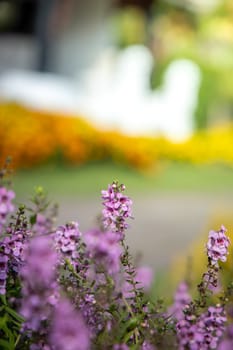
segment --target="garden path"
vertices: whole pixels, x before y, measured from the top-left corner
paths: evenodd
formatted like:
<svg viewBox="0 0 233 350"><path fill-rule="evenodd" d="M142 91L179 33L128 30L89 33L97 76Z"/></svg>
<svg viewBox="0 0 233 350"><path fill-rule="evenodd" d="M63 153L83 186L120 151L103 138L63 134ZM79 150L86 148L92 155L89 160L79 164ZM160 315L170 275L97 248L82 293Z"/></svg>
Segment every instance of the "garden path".
<svg viewBox="0 0 233 350"><path fill-rule="evenodd" d="M229 219L233 210L233 197L229 194L218 194L220 195L193 193L174 194L154 193L156 194L136 196L133 202L133 213L134 219L130 223L130 229L127 234L127 240L134 255L140 252L142 255L142 262L150 265L156 270L167 266L175 256L184 254L187 248L205 234L207 238L210 229L219 229L213 226L216 222L220 225L225 223L225 217ZM94 225L98 213L101 209L101 205L98 199L90 198L64 198L59 198L60 206L59 223L64 223L64 221L77 219L80 224L80 228L83 232Z"/></svg>

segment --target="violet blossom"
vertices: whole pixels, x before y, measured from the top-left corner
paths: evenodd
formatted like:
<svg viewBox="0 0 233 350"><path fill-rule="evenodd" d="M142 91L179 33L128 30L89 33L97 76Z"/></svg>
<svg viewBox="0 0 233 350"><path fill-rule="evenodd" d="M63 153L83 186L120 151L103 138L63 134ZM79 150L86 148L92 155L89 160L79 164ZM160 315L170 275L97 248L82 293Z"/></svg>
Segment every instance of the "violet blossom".
<svg viewBox="0 0 233 350"><path fill-rule="evenodd" d="M125 344L116 344L113 346L113 350L129 350L129 347Z"/></svg>
<svg viewBox="0 0 233 350"><path fill-rule="evenodd" d="M111 231L118 232L119 236L119 239L123 239L124 235L124 231L128 228L128 224L126 222L127 218L131 217L131 212L132 200L127 196L122 193L125 189L125 185L120 185L119 186L117 182L113 182L113 184L108 186L108 189L101 192L103 201L104 208L102 212L103 216L103 224L105 228Z"/></svg>
<svg viewBox="0 0 233 350"><path fill-rule="evenodd" d="M224 309L219 305L214 306L210 306L207 311L202 314L198 317L194 315L187 315L177 323L177 334L178 338L179 350L184 350L188 349L193 350L198 350L200 349L205 350L212 349L216 349L224 333L226 320L226 315Z"/></svg>
<svg viewBox="0 0 233 350"><path fill-rule="evenodd" d="M5 223L7 222L6 221L8 214L13 212L14 210L14 204L13 206L12 201L15 197L15 193L11 190L8 190L4 187L0 187L0 234Z"/></svg>
<svg viewBox="0 0 233 350"><path fill-rule="evenodd" d="M0 294L6 294L6 282L8 273L11 268L14 272L18 273L23 263L24 259L24 254L23 254L26 244L28 238L26 231L21 230L15 231L9 226L6 230L6 234L0 240Z"/></svg>
<svg viewBox="0 0 233 350"><path fill-rule="evenodd" d="M97 229L92 230L87 232L84 236L84 241L85 241L90 258L94 260L96 267L108 272L111 276L112 275L120 270L120 258L122 251L122 249L119 243L118 236L115 232L103 232Z"/></svg>
<svg viewBox="0 0 233 350"><path fill-rule="evenodd" d="M216 349L220 339L221 339L224 333L225 329L225 324L227 320L226 315L224 308L220 305L215 305L217 306L212 306L208 307L208 309L205 313L201 315L199 322L199 327L202 327L204 330L204 344L206 344L206 349L210 348L211 349Z"/></svg>
<svg viewBox="0 0 233 350"><path fill-rule="evenodd" d="M228 253L228 249L230 242L229 238L226 235L226 228L222 225L220 230L218 231L210 231L209 234L207 245L206 244L207 249L207 253L208 257L213 265L217 264L219 260L223 262L225 262L227 258Z"/></svg>
<svg viewBox="0 0 233 350"><path fill-rule="evenodd" d="M52 244L51 236L38 236L32 239L25 254L25 258L26 262L20 272L22 280L22 304L20 312L25 319L24 328L35 331L40 330L41 322L49 319L51 315L53 306L56 304L58 297L58 288L56 280L56 271L57 255L53 249Z"/></svg>
<svg viewBox="0 0 233 350"><path fill-rule="evenodd" d="M155 346L150 343L149 343L146 341L144 341L141 347L141 350L156 350Z"/></svg>
<svg viewBox="0 0 233 350"><path fill-rule="evenodd" d="M191 297L188 290L188 286L186 282L181 282L178 286L174 296L174 303L170 307L168 310L168 314L174 317L178 320L180 320L184 318L184 314L183 311L186 306L190 303L191 299Z"/></svg>
<svg viewBox="0 0 233 350"><path fill-rule="evenodd" d="M81 314L74 310L73 306L66 300L60 300L55 309L52 327L50 337L50 341L53 348L57 350L88 350L90 347L90 341L88 328L85 324Z"/></svg>
<svg viewBox="0 0 233 350"><path fill-rule="evenodd" d="M41 213L37 213L36 216L36 221L34 225L33 226L33 231L38 235L48 234L48 233L52 231L52 222L51 218L45 217L47 216Z"/></svg>
<svg viewBox="0 0 233 350"><path fill-rule="evenodd" d="M6 293L6 284L8 268L8 260L9 260L8 256L2 253L0 253L0 294L3 295Z"/></svg>
<svg viewBox="0 0 233 350"><path fill-rule="evenodd" d="M227 327L225 336L221 341L218 347L218 350L232 350L233 348L233 324L231 324Z"/></svg>
<svg viewBox="0 0 233 350"><path fill-rule="evenodd" d="M65 225L61 226L58 227L54 235L56 249L60 252L63 263L65 259L69 259L70 263L74 265L78 264L77 263L78 253L78 249L77 251L79 241L82 234L79 230L79 224L76 222L70 222Z"/></svg>

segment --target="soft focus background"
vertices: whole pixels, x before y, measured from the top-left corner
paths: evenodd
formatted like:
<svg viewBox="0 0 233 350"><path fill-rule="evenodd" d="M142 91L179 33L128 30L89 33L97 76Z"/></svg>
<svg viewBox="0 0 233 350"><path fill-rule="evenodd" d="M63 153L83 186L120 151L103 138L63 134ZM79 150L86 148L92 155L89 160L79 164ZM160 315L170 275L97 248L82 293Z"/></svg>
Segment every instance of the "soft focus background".
<svg viewBox="0 0 233 350"><path fill-rule="evenodd" d="M134 218L127 238L135 257L142 255L140 260L154 268L158 277L161 270L176 262L176 280L183 273L185 255L192 255L190 248L197 244L196 259L204 244L200 243L211 228L217 229L222 222L231 231L233 227L233 85L232 81L233 63L233 0L84 0L0 0L0 156L2 164L7 156L12 156L12 165L15 170L14 187L18 194L18 202L26 199L36 185L42 185L49 193L52 200L60 202L59 222L77 219L83 231L94 225L96 214L101 211L100 190L116 179L127 186L128 193L134 200Z"/></svg>

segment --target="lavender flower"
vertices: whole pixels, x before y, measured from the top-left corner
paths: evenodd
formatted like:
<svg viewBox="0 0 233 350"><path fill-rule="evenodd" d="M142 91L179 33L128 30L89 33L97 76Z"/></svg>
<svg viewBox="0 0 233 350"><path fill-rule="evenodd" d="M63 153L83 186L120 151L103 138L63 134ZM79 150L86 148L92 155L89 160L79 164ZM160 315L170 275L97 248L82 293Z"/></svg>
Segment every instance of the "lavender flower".
<svg viewBox="0 0 233 350"><path fill-rule="evenodd" d="M97 268L103 269L111 275L119 271L120 267L120 258L122 251L121 247L119 244L118 235L114 232L103 232L97 229L95 229L90 231L85 234L84 238L90 258L93 259Z"/></svg>
<svg viewBox="0 0 233 350"><path fill-rule="evenodd" d="M18 274L19 270L23 263L24 257L23 252L28 238L26 235L25 231L15 231L9 226L6 231L7 231L7 235L4 236L0 241L0 294L6 294L6 282L8 273L11 269Z"/></svg>
<svg viewBox="0 0 233 350"><path fill-rule="evenodd" d="M9 257L14 270L18 271L18 270L22 264L22 262L24 258L23 253L28 237L25 236L25 233L20 231L12 232L8 231L9 235L5 236L2 241L2 247L4 247L4 251L7 256Z"/></svg>
<svg viewBox="0 0 233 350"><path fill-rule="evenodd" d="M113 350L129 350L129 347L125 344L116 344L113 346Z"/></svg>
<svg viewBox="0 0 233 350"><path fill-rule="evenodd" d="M113 184L108 186L108 190L102 190L102 196L104 208L102 212L103 216L103 223L105 228L111 231L118 232L120 240L124 237L124 231L128 228L128 224L126 222L127 218L131 217L131 210L132 200L126 196L122 193L125 189L125 185L118 185L118 182L113 182Z"/></svg>
<svg viewBox="0 0 233 350"><path fill-rule="evenodd" d="M57 304L54 315L53 324L50 336L50 342L54 349L59 350L88 350L90 347L89 333L87 328L83 320L81 315L75 311L71 304L66 300L62 300Z"/></svg>
<svg viewBox="0 0 233 350"><path fill-rule="evenodd" d="M12 201L15 197L15 193L11 190L8 190L4 187L0 187L0 233L1 233L3 225L6 223L7 215L12 212L14 211L14 204L13 206Z"/></svg>
<svg viewBox="0 0 233 350"><path fill-rule="evenodd" d="M219 260L223 262L225 262L227 258L228 253L228 249L230 242L229 238L225 235L226 231L227 231L225 227L222 225L220 230L218 231L213 231L213 230L209 232L209 238L207 244L207 254L213 265L217 264Z"/></svg>
<svg viewBox="0 0 233 350"><path fill-rule="evenodd" d="M55 241L55 245L57 249L60 253L62 257L62 261L64 262L64 259L68 258L71 263L71 264L75 265L77 264L78 252L78 244L80 240L81 234L79 230L79 224L76 222L72 222L65 225L58 227L58 228L55 233L54 237Z"/></svg>
<svg viewBox="0 0 233 350"><path fill-rule="evenodd" d="M46 344L42 341L38 342L36 343L38 344L31 344L30 346L30 350L52 350L55 348L51 348L48 344Z"/></svg>
<svg viewBox="0 0 233 350"><path fill-rule="evenodd" d="M46 217L44 214L38 213L37 213L36 217L36 221L34 225L33 226L33 230L37 235L41 235L48 234L51 230L52 232L52 222L51 218Z"/></svg>
<svg viewBox="0 0 233 350"><path fill-rule="evenodd" d="M31 330L36 331L40 329L42 321L48 320L51 315L51 311L58 298L58 289L56 281L56 270L57 256L52 247L51 237L47 236L37 236L30 243L27 251L25 255L26 263L22 268L20 272L23 284L22 289L22 302L21 313L26 320L24 327Z"/></svg>
<svg viewBox="0 0 233 350"><path fill-rule="evenodd" d="M226 319L226 315L224 309L220 305L208 307L208 310L197 318L195 315L190 315L186 314L184 319L180 320L177 324L177 333L179 346L179 350L187 350L185 349L196 350L201 349L205 350L212 349L216 349L220 340L223 335L225 328Z"/></svg>
<svg viewBox="0 0 233 350"><path fill-rule="evenodd" d="M191 299L191 297L188 291L188 287L187 283L183 282L182 282L179 284L174 296L174 302L172 306L168 309L168 314L172 315L173 316L178 320L180 320L184 318L184 314L183 311L186 306L190 303Z"/></svg>
<svg viewBox="0 0 233 350"><path fill-rule="evenodd" d="M204 331L204 344L206 345L206 349L210 348L211 349L216 349L220 339L221 339L225 330L225 325L227 318L226 319L226 314L223 307L219 305L215 305L217 306L210 306L207 311L207 312L201 315L199 322L199 327L201 327Z"/></svg>
<svg viewBox="0 0 233 350"><path fill-rule="evenodd" d="M192 350L207 349L203 347L201 347L203 344L204 336L202 330L200 329L196 323L193 323L186 319L181 319L177 324L178 349L181 350Z"/></svg>
<svg viewBox="0 0 233 350"><path fill-rule="evenodd" d="M144 341L141 347L141 350L156 350L156 347L155 349L154 345L151 344L146 341Z"/></svg>
<svg viewBox="0 0 233 350"><path fill-rule="evenodd" d="M6 293L6 282L7 278L8 264L8 256L2 253L0 253L0 294L3 295Z"/></svg>
<svg viewBox="0 0 233 350"><path fill-rule="evenodd" d="M233 326L232 324L228 326L226 330L226 336L222 340L219 345L218 348L218 350L232 350L233 348Z"/></svg>

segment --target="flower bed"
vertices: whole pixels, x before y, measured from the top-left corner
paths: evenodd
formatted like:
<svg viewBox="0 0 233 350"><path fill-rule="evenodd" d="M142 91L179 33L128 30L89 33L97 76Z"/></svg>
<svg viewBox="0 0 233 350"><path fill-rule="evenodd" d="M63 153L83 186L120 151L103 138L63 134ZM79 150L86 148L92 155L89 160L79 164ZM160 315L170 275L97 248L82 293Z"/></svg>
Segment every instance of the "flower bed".
<svg viewBox="0 0 233 350"><path fill-rule="evenodd" d="M156 162L156 150L152 145L152 141L141 137L134 138L117 132L102 131L94 127L83 118L79 117L57 115L33 110L12 104L0 104L0 150L1 158L4 159L9 155L13 157L14 168L21 168L30 167L50 161L55 158L59 158L65 163L77 165L86 163L90 161L109 159L138 168L146 168Z"/></svg>
<svg viewBox="0 0 233 350"><path fill-rule="evenodd" d="M233 132L233 127L229 125L196 133L193 137L185 141L176 143L159 136L151 137L136 137L125 135L117 131L103 131L88 123L83 117L63 116L34 110L13 104L0 104L0 151L1 159L5 159L9 154L12 156L15 168L21 168L30 167L49 162L55 159L69 164L78 165L97 160L109 160L143 170L154 167L160 160L166 160L184 162L196 164L211 164L218 163L233 166L233 150L232 146Z"/></svg>
<svg viewBox="0 0 233 350"><path fill-rule="evenodd" d="M135 266L124 238L132 215L132 200L126 195L124 185L114 182L101 194L103 209L97 221L96 227L84 233L80 229L77 220L55 227L56 207L50 207L42 188L37 188L30 207L20 205L17 210L13 202L15 194L8 186L5 177L8 172L6 167L0 174L0 345L0 349L65 350L92 350L112 349L117 350L138 349L142 350L169 349L212 349L225 350L233 348L232 307L233 284L230 280L225 289L219 283L221 272L220 264L227 260L230 241L223 225L218 231L210 231L205 249L207 266L196 288L195 297L190 294L190 286L188 281L181 281L174 295L174 303L168 307L161 299L156 300L147 293L152 280L152 272L146 267Z"/></svg>

